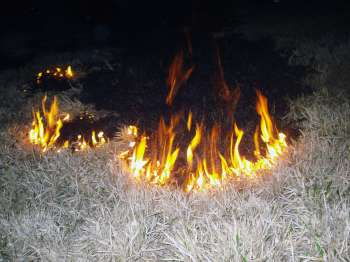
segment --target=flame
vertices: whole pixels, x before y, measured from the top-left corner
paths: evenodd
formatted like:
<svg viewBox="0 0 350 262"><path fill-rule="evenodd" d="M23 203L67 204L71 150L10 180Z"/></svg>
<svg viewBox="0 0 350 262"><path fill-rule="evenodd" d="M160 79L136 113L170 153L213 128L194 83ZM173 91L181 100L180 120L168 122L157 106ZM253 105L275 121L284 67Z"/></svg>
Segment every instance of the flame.
<svg viewBox="0 0 350 262"><path fill-rule="evenodd" d="M50 109L51 110L47 111L46 106L47 96L44 96L42 100L42 107L43 117L41 116L40 111L33 111L33 117L32 128L29 133L29 138L31 143L38 145L45 151L53 146L56 141L60 135L60 131L63 125L63 121L58 114L58 104L57 97L54 97L53 101L51 104Z"/></svg>
<svg viewBox="0 0 350 262"><path fill-rule="evenodd" d="M106 143L106 140L105 140L103 131L101 131L97 134L97 138L96 136L96 132L94 131L92 131L92 137L91 135L92 141L93 146L97 147L102 145Z"/></svg>
<svg viewBox="0 0 350 262"><path fill-rule="evenodd" d="M74 74L70 65L69 65L65 71L65 76L68 78L73 78L74 76Z"/></svg>
<svg viewBox="0 0 350 262"><path fill-rule="evenodd" d="M225 112L230 120L232 120L233 114L234 112L240 97L240 89L238 85L235 89L231 90L225 80L224 76L224 72L218 48L216 48L216 59L217 63L218 71L216 75L216 82L215 86L217 90L218 97L220 101L224 106L226 110L226 112Z"/></svg>
<svg viewBox="0 0 350 262"><path fill-rule="evenodd" d="M192 119L193 115L192 117L192 112L190 111L187 118L187 127L188 131L191 131L192 123Z"/></svg>
<svg viewBox="0 0 350 262"><path fill-rule="evenodd" d="M87 141L81 134L77 135L77 139L74 141L64 141L62 145L58 144L58 140L61 135L61 130L64 124L70 120L70 114L59 114L59 106L57 97L55 95L50 106L48 111L46 104L47 104L47 96L45 95L42 100L41 106L41 110L35 110L33 107L33 116L32 127L29 133L29 140L31 144L37 145L45 152L50 149L57 149L58 152L62 148L68 148L73 145L75 151L80 151L85 150L90 147L90 145ZM99 131L96 136L96 131L93 130L91 134L91 146L98 147L102 146L106 143L106 139L103 132Z"/></svg>
<svg viewBox="0 0 350 262"><path fill-rule="evenodd" d="M52 69L47 69L38 73L37 72L36 80L37 84L39 84L41 83L44 76L51 76L60 79L62 78L71 79L75 76L75 74L72 69L71 65L70 65L65 69L64 69L60 67L56 67Z"/></svg>
<svg viewBox="0 0 350 262"><path fill-rule="evenodd" d="M170 106L173 102L175 96L178 91L179 87L185 82L186 82L192 73L194 68L193 66L191 67L185 71L183 71L183 52L179 52L174 58L172 63L171 63L168 75L167 81L168 91L169 89L168 94L166 98L166 104Z"/></svg>
<svg viewBox="0 0 350 262"><path fill-rule="evenodd" d="M280 155L287 146L285 134L279 132L273 124L272 120L269 114L268 107L267 98L262 95L260 91L257 91L258 102L257 103L256 109L261 119L260 126L261 137L262 141L266 144L267 148L267 154L272 161ZM255 150L258 151L258 148Z"/></svg>
<svg viewBox="0 0 350 262"><path fill-rule="evenodd" d="M193 152L197 146L198 146L201 140L201 135L202 131L201 130L201 126L197 125L195 135L189 145L187 149L187 160L188 166L190 170L192 169L193 161Z"/></svg>
<svg viewBox="0 0 350 262"><path fill-rule="evenodd" d="M205 129L203 123L196 123L196 127L191 139L185 148L174 146L176 134L175 129L181 127L181 116L171 117L170 124L166 124L163 118L160 119L158 130L150 138L144 134L139 137L136 125L128 128L133 138L128 150L120 154L120 158L124 159L132 176L140 180L145 180L155 184L162 185L170 184L171 181L182 181L182 187L186 192L207 190L214 187L219 188L231 178L245 178L252 179L261 175L261 171L273 167L277 160L287 149L286 136L278 132L268 111L267 98L257 91L257 102L256 109L260 119L260 123L257 127L253 138L255 146L255 160L250 160L240 153L240 145L245 133L233 122L233 129L228 136L224 134L218 124L214 125L208 134L204 133ZM184 121L185 130L190 135L193 118L191 111ZM228 137L228 141L220 141L220 137ZM186 163L180 160L185 153ZM219 151L222 147L226 148L223 152ZM180 167L175 170L175 166Z"/></svg>
<svg viewBox="0 0 350 262"><path fill-rule="evenodd" d="M151 146L154 154L150 157L145 157L145 153L147 148L147 142L148 138L146 135L142 135L138 143L130 143L129 147L133 149L132 156L128 158L129 151L123 152L118 156L125 159L127 158L130 163L130 170L134 178L139 178L143 177L150 182L162 185L166 184L170 180L173 169L179 153L179 148L174 147L175 134L173 130L176 126L179 118L176 116L171 118L169 126L166 124L165 120L161 117L156 135L152 141ZM137 127L133 126L129 126L130 134L136 134L135 139L137 138Z"/></svg>

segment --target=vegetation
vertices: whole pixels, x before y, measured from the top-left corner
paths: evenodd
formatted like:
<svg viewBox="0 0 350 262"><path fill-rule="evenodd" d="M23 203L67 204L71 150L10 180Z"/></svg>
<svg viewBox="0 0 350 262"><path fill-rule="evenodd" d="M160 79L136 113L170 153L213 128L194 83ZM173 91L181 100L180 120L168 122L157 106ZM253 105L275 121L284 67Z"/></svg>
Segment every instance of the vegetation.
<svg viewBox="0 0 350 262"><path fill-rule="evenodd" d="M105 147L80 153L62 152L58 154L49 152L43 155L22 144L26 133L22 123L30 123L32 99L25 100L18 88L26 74L17 75L14 71L2 73L1 81L0 130L0 256L2 260L85 261L103 261L107 260L126 261L146 260L203 261L350 261L350 99L346 89L345 70L335 70L340 65L348 63L350 43L345 41L333 48L333 52L318 41L305 39L294 44L290 62L309 65L318 71L304 80L315 88L313 94L290 101L290 111L286 118L299 124L302 134L292 145L289 153L272 174L254 185L240 187L229 184L221 190L202 193L187 194L179 190L136 184L121 169L115 154L124 146L124 142L119 136ZM62 106L67 108L84 107L78 102L72 101L67 93Z"/></svg>

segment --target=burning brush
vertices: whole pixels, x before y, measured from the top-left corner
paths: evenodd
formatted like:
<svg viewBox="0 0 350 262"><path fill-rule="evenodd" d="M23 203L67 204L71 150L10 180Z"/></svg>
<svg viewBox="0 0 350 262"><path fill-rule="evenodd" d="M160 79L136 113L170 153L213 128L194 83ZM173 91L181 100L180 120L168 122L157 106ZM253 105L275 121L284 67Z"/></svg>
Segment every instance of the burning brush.
<svg viewBox="0 0 350 262"><path fill-rule="evenodd" d="M150 135L140 134L136 126L129 126L127 132L129 139L129 149L119 155L125 164L127 169L136 180L143 180L160 186L174 184L181 186L187 192L205 190L214 187L220 187L231 178L252 178L260 176L263 170L271 169L277 162L280 156L287 150L286 135L278 131L269 113L267 99L261 92L256 91L257 99L256 110L260 118L260 122L256 129L253 139L255 150L251 160L240 152L240 146L244 133L234 121L231 125L231 129L227 130L219 123L215 123L211 128L207 128L202 120L196 122L190 110L187 115L181 114L173 114L167 124L164 118L160 119L157 131ZM168 95L165 102L170 106L179 87L173 84L178 78L185 82L192 72L192 68L186 72L182 72L182 60L177 55L169 70L168 85ZM192 137L189 141L185 141L186 136Z"/></svg>
<svg viewBox="0 0 350 262"><path fill-rule="evenodd" d="M154 184L162 185L174 183L181 184L185 191L198 191L214 187L219 187L230 178L246 177L251 178L259 176L262 170L271 169L279 158L287 149L286 136L278 131L274 125L268 112L267 99L261 93L257 92L258 99L256 108L260 118L260 123L255 132L254 136L255 152L254 150L255 160L249 160L241 154L239 149L244 133L234 122L232 129L228 134L223 132L219 124L215 124L208 133L204 132L207 130L201 122L193 124L192 114L188 113L187 120L180 116L172 116L168 125L163 118L160 120L158 129L151 137L145 134L139 135L137 126L129 126L128 133L132 139L129 145L130 149L120 154L120 158L126 160L128 169L134 178L143 179ZM185 133L192 134L192 139L186 146L182 147L175 143L175 138ZM186 122L180 132L174 131L181 127L180 121ZM220 144L218 143L223 137L229 137Z"/></svg>
<svg viewBox="0 0 350 262"><path fill-rule="evenodd" d="M71 79L74 77L74 73L71 66L69 64L66 69L60 68L62 67L57 67L49 69L44 70L39 72L36 77L36 82L37 84L41 84L43 80L43 79L47 78L64 79Z"/></svg>
<svg viewBox="0 0 350 262"><path fill-rule="evenodd" d="M41 105L41 109L35 110L33 107L33 118L32 127L29 133L29 141L33 144L38 146L45 152L50 149L54 149L58 151L62 148L71 148L75 151L81 151L91 147L99 147L106 143L103 131L98 131L92 130L90 136L85 136L81 134L77 134L75 139L64 139L62 136L63 127L69 125L71 122L69 114L61 113L59 111L58 100L55 95L48 110L46 106L47 100L47 96L44 96ZM82 115L79 120L83 120Z"/></svg>

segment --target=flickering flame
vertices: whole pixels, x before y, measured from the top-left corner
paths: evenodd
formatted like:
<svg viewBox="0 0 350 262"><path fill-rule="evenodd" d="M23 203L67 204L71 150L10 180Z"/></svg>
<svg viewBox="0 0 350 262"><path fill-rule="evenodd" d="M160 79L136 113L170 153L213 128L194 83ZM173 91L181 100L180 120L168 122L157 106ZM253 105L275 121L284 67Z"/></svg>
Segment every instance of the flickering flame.
<svg viewBox="0 0 350 262"><path fill-rule="evenodd" d="M90 145L84 137L80 133L77 137L75 141L64 141L63 144L58 144L58 141L61 134L61 130L64 124L70 120L70 114L60 114L59 109L58 100L56 96L54 97L48 111L46 106L47 102L47 96L44 96L42 100L41 106L41 110L35 110L33 107L33 118L32 127L29 133L29 140L32 144L37 145L45 152L49 149L55 149L59 152L61 148L68 148L72 145L75 151L81 151L86 149L90 147ZM100 147L106 143L106 139L103 132L99 131L96 136L96 131L92 131L91 136L91 146L96 147Z"/></svg>
<svg viewBox="0 0 350 262"><path fill-rule="evenodd" d="M161 118L157 132L150 137L144 135L138 136L137 127L133 126L129 127L133 140L128 151L123 152L120 157L126 161L130 172L134 178L145 180L158 185L166 185L182 176L183 188L186 192L204 190L215 187L220 188L229 178L253 178L261 175L261 171L273 167L277 160L287 149L286 136L278 132L269 114L267 100L261 93L257 92L257 103L256 108L261 121L254 135L255 152L256 160L249 160L240 153L240 144L245 132L239 128L236 123L233 123L233 129L230 133L228 141L222 141L227 150L220 151L219 137L227 137L222 132L218 124L214 125L208 134L204 133L203 123L196 123L196 128L191 140L185 148L175 145L175 138L178 134L174 130L180 126L181 119L179 115L171 117L170 123L166 124L163 118ZM191 128L193 117L190 113L185 121L184 132L191 134ZM179 160L185 153L186 163ZM183 170L182 173L176 170Z"/></svg>
<svg viewBox="0 0 350 262"><path fill-rule="evenodd" d="M195 133L195 135L189 145L187 149L187 161L189 169L192 170L193 160L193 153L196 148L199 144L201 140L201 127L198 125L197 125Z"/></svg>
<svg viewBox="0 0 350 262"><path fill-rule="evenodd" d="M192 73L192 72L194 68L193 66L188 69L185 71L183 71L183 54L184 53L180 52L174 58L173 62L171 63L168 75L167 82L168 90L168 94L166 98L166 104L170 106L173 102L175 96L178 91L179 87L185 82L186 82Z"/></svg>
<svg viewBox="0 0 350 262"><path fill-rule="evenodd" d="M192 123L192 112L190 111L188 115L187 122L187 127L188 131L191 131Z"/></svg>
<svg viewBox="0 0 350 262"><path fill-rule="evenodd" d="M41 83L44 76L49 76L54 77L60 79L66 78L67 79L72 79L74 76L75 75L73 71L71 66L70 65L65 69L64 69L60 67L56 67L52 69L47 69L38 73L36 77L36 81L38 85L39 84Z"/></svg>
<svg viewBox="0 0 350 262"><path fill-rule="evenodd" d="M224 76L224 72L219 52L218 48L216 49L217 65L217 70L215 87L221 104L223 104L224 108L226 109L225 112L226 113L228 118L231 120L236 107L240 97L240 89L238 85L235 89L231 90L225 80Z"/></svg>
<svg viewBox="0 0 350 262"><path fill-rule="evenodd" d="M53 147L55 143L60 135L60 130L63 125L63 121L60 117L58 113L58 102L55 96L52 102L49 111L47 111L46 106L47 96L44 96L42 100L42 111L43 115L42 117L40 111L33 111L33 117L32 128L29 133L29 138L31 143L38 145L45 151L49 148Z"/></svg>
<svg viewBox="0 0 350 262"><path fill-rule="evenodd" d="M74 74L70 65L69 65L65 71L65 76L68 78L73 78L74 76Z"/></svg>

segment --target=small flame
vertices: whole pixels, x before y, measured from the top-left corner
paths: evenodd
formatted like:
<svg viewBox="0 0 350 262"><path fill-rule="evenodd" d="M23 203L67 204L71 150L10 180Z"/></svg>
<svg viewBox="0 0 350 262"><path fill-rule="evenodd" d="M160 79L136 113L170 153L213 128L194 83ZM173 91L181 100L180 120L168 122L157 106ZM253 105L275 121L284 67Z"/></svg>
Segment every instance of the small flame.
<svg viewBox="0 0 350 262"><path fill-rule="evenodd" d="M71 66L70 65L65 69L60 68L62 67L56 67L53 69L47 69L43 71L41 71L37 74L36 79L37 84L39 84L41 83L44 76L50 76L58 78L61 78L72 79L75 75L73 71Z"/></svg>
<svg viewBox="0 0 350 262"><path fill-rule="evenodd" d="M73 78L74 76L74 74L70 65L69 65L65 71L65 76L68 78Z"/></svg>
<svg viewBox="0 0 350 262"><path fill-rule="evenodd" d="M106 138L105 140L104 135L103 131L101 131L97 134L97 138L96 136L96 132L94 131L92 131L91 139L92 141L92 145L95 147L99 147L105 144L106 142Z"/></svg>
<svg viewBox="0 0 350 262"><path fill-rule="evenodd" d="M48 111L46 104L47 104L47 96L44 96L42 100L41 106L41 110L33 110L33 118L32 127L29 133L29 140L32 144L37 145L45 152L50 149L56 148L58 152L62 148L69 148L70 145L74 146L74 151L82 151L90 147L89 143L86 140L81 134L78 135L76 141L72 141L65 140L62 145L57 144L59 138L61 134L61 130L65 122L68 122L70 118L70 114L60 114L59 109L58 100L55 95L50 106ZM96 137L96 131L92 131L91 136L91 143L93 147L100 147L106 143L106 139L103 132L99 131Z"/></svg>
<svg viewBox="0 0 350 262"><path fill-rule="evenodd" d="M67 113L66 115L63 119L64 122L69 121L70 117L69 113L68 115Z"/></svg>
<svg viewBox="0 0 350 262"><path fill-rule="evenodd" d="M192 123L192 112L190 111L188 115L187 122L187 127L188 131L191 131Z"/></svg>
<svg viewBox="0 0 350 262"><path fill-rule="evenodd" d="M199 144L201 140L201 126L197 125L195 133L195 135L189 145L187 149L187 161L189 169L190 170L192 170L193 160L193 152L195 149Z"/></svg>
<svg viewBox="0 0 350 262"><path fill-rule="evenodd" d="M60 135L60 131L63 125L63 121L60 117L58 113L58 104L57 97L54 97L53 101L51 104L50 109L51 110L47 111L46 106L47 96L44 96L42 100L42 106L43 118L41 115L39 110L35 111L33 110L33 117L32 128L29 133L29 138L31 143L38 145L45 151L50 148L52 148L54 144L57 140Z"/></svg>
<svg viewBox="0 0 350 262"><path fill-rule="evenodd" d="M192 73L194 68L193 66L188 69L185 71L183 71L183 52L179 52L174 58L172 63L171 63L168 75L167 82L168 90L169 88L168 94L166 98L166 104L168 105L172 105L174 98L177 93L180 86L185 82L186 82Z"/></svg>

